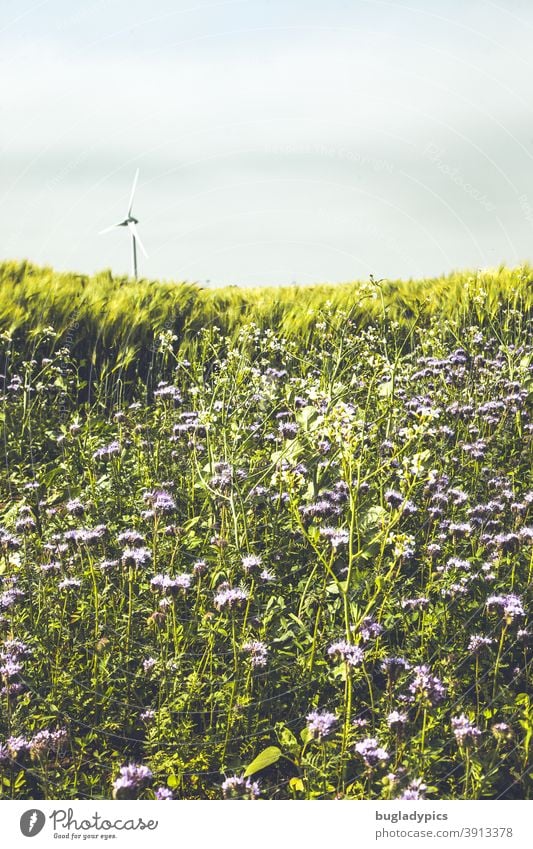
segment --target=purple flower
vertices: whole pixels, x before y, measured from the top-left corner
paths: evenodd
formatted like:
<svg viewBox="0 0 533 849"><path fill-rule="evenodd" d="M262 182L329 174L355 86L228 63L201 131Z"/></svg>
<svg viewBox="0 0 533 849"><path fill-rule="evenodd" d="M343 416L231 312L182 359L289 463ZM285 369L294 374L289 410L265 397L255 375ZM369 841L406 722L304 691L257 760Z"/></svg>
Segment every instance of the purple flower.
<svg viewBox="0 0 533 849"><path fill-rule="evenodd" d="M298 424L291 422L281 422L278 426L278 430L282 438L287 439L292 439L297 435L298 431Z"/></svg>
<svg viewBox="0 0 533 849"><path fill-rule="evenodd" d="M59 728L52 731L48 729L44 729L33 735L29 742L29 750L32 756L37 757L41 757L46 754L53 754L57 752L65 742L68 736L66 728Z"/></svg>
<svg viewBox="0 0 533 849"><path fill-rule="evenodd" d="M143 499L150 504L154 513L158 515L168 515L174 513L177 509L175 501L171 494L165 490L155 490L144 493Z"/></svg>
<svg viewBox="0 0 533 849"><path fill-rule="evenodd" d="M205 560L197 560L193 565L193 573L195 576L200 577L207 573L208 569L208 565Z"/></svg>
<svg viewBox="0 0 533 849"><path fill-rule="evenodd" d="M133 548L127 547L123 552L121 558L122 563L126 566L141 567L147 566L151 562L152 556L151 551L145 547Z"/></svg>
<svg viewBox="0 0 533 849"><path fill-rule="evenodd" d="M258 782L253 782L248 778L237 776L233 776L225 779L221 786L224 799L229 800L256 800L260 795L260 790Z"/></svg>
<svg viewBox="0 0 533 849"><path fill-rule="evenodd" d="M66 578L57 585L60 590L67 589L78 589L81 585L81 580L74 578Z"/></svg>
<svg viewBox="0 0 533 849"><path fill-rule="evenodd" d="M525 614L521 599L515 594L507 594L505 595L494 595L489 597L486 602L486 606L488 610L494 607L499 608L507 624L511 624L515 619L523 617Z"/></svg>
<svg viewBox="0 0 533 849"><path fill-rule="evenodd" d="M144 765L130 763L120 768L120 775L113 783L113 796L117 799L128 799L135 798L137 792L147 786L150 782L152 778L152 773L150 769Z"/></svg>
<svg viewBox="0 0 533 849"><path fill-rule="evenodd" d="M409 690L412 696L412 701L419 701L428 706L434 706L443 700L446 695L446 690L439 678L431 674L429 667L426 665L421 665L413 667L413 679L409 686Z"/></svg>
<svg viewBox="0 0 533 849"><path fill-rule="evenodd" d="M225 609L233 609L241 606L248 600L248 592L240 588L233 588L222 585L218 590L214 598L214 603L216 608L221 611Z"/></svg>
<svg viewBox="0 0 533 849"><path fill-rule="evenodd" d="M481 731L467 719L464 713L461 716L452 718L451 723L453 732L457 742L460 747L465 746L472 742L481 735Z"/></svg>
<svg viewBox="0 0 533 849"><path fill-rule="evenodd" d="M6 610L13 606L16 602L20 600L24 597L24 593L16 587L11 587L0 594L0 610Z"/></svg>
<svg viewBox="0 0 533 849"><path fill-rule="evenodd" d="M417 610L422 610L427 608L429 604L429 599L425 597L418 597L420 598L405 599L401 601L401 605L402 609Z"/></svg>
<svg viewBox="0 0 533 849"><path fill-rule="evenodd" d="M155 796L156 800L173 800L174 797L172 792L169 788L164 786L159 786L155 791Z"/></svg>
<svg viewBox="0 0 533 849"><path fill-rule="evenodd" d="M387 673L391 680L395 680L402 671L409 670L411 667L408 661L401 657L392 656L383 659L381 663L381 668L383 672Z"/></svg>
<svg viewBox="0 0 533 849"><path fill-rule="evenodd" d="M216 462L213 467L215 473L210 480L209 483L211 487L222 491L231 488L233 477L233 469L231 465L224 462Z"/></svg>
<svg viewBox="0 0 533 849"><path fill-rule="evenodd" d="M173 578L165 574L158 574L151 579L150 584L152 590L161 592L166 595L177 596L180 592L184 593L191 587L192 578L189 574L184 573Z"/></svg>
<svg viewBox="0 0 533 849"><path fill-rule="evenodd" d="M512 730L508 724L504 722L500 722L494 724L491 729L493 733L497 740L503 740L512 738Z"/></svg>
<svg viewBox="0 0 533 849"><path fill-rule="evenodd" d="M355 750L363 759L367 767L373 767L380 763L386 762L389 758L389 754L384 748L380 747L376 738L367 738L360 742L356 743Z"/></svg>
<svg viewBox="0 0 533 849"><path fill-rule="evenodd" d="M100 448L96 450L93 454L93 459L108 459L113 456L117 455L121 449L120 443L116 439L108 445Z"/></svg>
<svg viewBox="0 0 533 849"><path fill-rule="evenodd" d="M395 710L388 714L387 718L387 722L390 728L394 730L400 730L407 721L407 714L400 712Z"/></svg>
<svg viewBox="0 0 533 849"><path fill-rule="evenodd" d="M328 655L331 659L344 661L350 666L355 667L362 663L364 659L364 653L362 649L345 641L339 641L330 645L328 649Z"/></svg>
<svg viewBox="0 0 533 849"><path fill-rule="evenodd" d="M6 746L10 758L15 761L20 759L30 751L30 741L22 736L10 736L6 741Z"/></svg>
<svg viewBox="0 0 533 849"><path fill-rule="evenodd" d="M491 638L480 635L471 635L468 646L469 651L475 654L479 653L482 649L490 647L495 641Z"/></svg>
<svg viewBox="0 0 533 849"><path fill-rule="evenodd" d="M398 798L401 800L410 801L417 801L425 798L425 792L427 789L427 785L423 783L422 779L415 779L411 781Z"/></svg>
<svg viewBox="0 0 533 849"><path fill-rule="evenodd" d="M6 551L15 551L20 548L21 544L20 540L15 536L2 527L0 527L0 548Z"/></svg>
<svg viewBox="0 0 533 849"><path fill-rule="evenodd" d="M117 538L119 544L123 545L134 546L132 547L141 546L145 542L145 538L141 533L134 529L127 529L119 534Z"/></svg>
<svg viewBox="0 0 533 849"><path fill-rule="evenodd" d="M368 616L364 617L359 627L359 632L363 641L366 642L381 635L383 632L383 626L376 621L372 617Z"/></svg>
<svg viewBox="0 0 533 849"><path fill-rule="evenodd" d="M402 494L395 490L390 489L386 491L384 495L385 500L387 504L394 508L398 508L403 504L404 498Z"/></svg>
<svg viewBox="0 0 533 849"><path fill-rule="evenodd" d="M146 709L140 713L140 719L144 722L148 723L149 722L155 718L155 711L152 709L148 708Z"/></svg>
<svg viewBox="0 0 533 849"><path fill-rule="evenodd" d="M342 545L347 545L350 539L349 532L343 528L326 527L320 529L320 534L328 539L332 547L335 549Z"/></svg>
<svg viewBox="0 0 533 849"><path fill-rule="evenodd" d="M86 509L82 502L78 499L72 499L67 502L66 505L67 512L76 517L80 517L84 515Z"/></svg>
<svg viewBox="0 0 533 849"><path fill-rule="evenodd" d="M14 677L21 672L23 668L22 664L18 661L8 657L0 667L0 676L8 679Z"/></svg>
<svg viewBox="0 0 533 849"><path fill-rule="evenodd" d="M327 712L313 711L307 715L307 728L311 737L320 741L331 735L335 729L337 722L337 718L334 714Z"/></svg>
<svg viewBox="0 0 533 849"><path fill-rule="evenodd" d="M158 398L171 400L178 404L182 402L182 396L178 388L172 385L168 385L164 382L160 382L157 389L154 392L154 397Z"/></svg>
<svg viewBox="0 0 533 849"><path fill-rule="evenodd" d="M251 665L254 667L263 667L267 665L268 648L265 643L258 641L250 641L242 645L242 650L250 656Z"/></svg>
<svg viewBox="0 0 533 849"><path fill-rule="evenodd" d="M248 574L255 572L260 568L262 564L262 560L260 556L256 555L247 555L242 558L242 565L245 573Z"/></svg>

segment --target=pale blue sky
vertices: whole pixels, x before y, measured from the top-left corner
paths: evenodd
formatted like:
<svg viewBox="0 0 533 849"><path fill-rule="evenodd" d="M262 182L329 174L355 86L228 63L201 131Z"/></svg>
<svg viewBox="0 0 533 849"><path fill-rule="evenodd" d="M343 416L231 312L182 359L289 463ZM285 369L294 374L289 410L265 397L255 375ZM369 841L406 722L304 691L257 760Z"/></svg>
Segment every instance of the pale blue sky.
<svg viewBox="0 0 533 849"><path fill-rule="evenodd" d="M98 237L98 231L124 215L135 168L141 168L135 212L150 259L139 261L144 276L242 284L329 281L438 274L460 267L478 268L533 259L533 126L532 75L533 4L527 0L319 0L144 0L0 0L0 257L25 257L60 268L89 272L109 266L117 272L129 271L129 240L122 230Z"/></svg>

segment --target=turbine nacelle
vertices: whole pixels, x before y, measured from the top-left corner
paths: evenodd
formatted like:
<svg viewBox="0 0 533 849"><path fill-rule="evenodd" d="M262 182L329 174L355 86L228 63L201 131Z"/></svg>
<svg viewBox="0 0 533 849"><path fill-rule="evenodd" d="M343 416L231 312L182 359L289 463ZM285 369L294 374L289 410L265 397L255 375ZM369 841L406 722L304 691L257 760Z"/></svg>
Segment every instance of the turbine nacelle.
<svg viewBox="0 0 533 849"><path fill-rule="evenodd" d="M138 244L146 258L148 255L141 240L136 225L140 222L132 214L133 202L137 185L139 173L139 169L137 169L134 179L128 207L127 217L122 221L105 228L100 234L108 233L118 227L126 227L130 230L132 237L132 275L136 280L138 276L137 271L137 244Z"/></svg>

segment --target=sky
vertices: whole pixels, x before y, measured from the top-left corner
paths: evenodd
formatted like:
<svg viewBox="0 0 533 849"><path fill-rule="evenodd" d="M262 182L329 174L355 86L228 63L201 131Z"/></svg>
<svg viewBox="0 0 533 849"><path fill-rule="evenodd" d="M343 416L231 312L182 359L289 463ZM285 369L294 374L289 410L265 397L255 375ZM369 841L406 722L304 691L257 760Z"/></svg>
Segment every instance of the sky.
<svg viewBox="0 0 533 849"><path fill-rule="evenodd" d="M111 0L0 0L0 259L25 258L60 269L90 273L109 267L119 275L130 271L130 244L125 229L99 236L100 230L124 217L135 170L141 169L133 213L149 257L138 260L142 276L223 285L265 285L434 276L462 268L476 269L533 260L533 54L533 4L526 0Z"/></svg>

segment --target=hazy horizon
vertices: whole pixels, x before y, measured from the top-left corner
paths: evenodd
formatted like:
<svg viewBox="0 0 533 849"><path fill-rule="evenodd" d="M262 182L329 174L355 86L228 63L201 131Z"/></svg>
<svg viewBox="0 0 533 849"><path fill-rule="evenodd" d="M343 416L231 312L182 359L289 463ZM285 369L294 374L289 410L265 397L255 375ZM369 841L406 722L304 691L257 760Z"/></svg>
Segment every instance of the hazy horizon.
<svg viewBox="0 0 533 849"><path fill-rule="evenodd" d="M522 0L508 2L433 0L418 6L392 0L290 0L207 2L98 0L75 10L66 0L44 0L30 4L6 0L0 28L3 131L0 141L0 258L28 260L86 274L109 267L118 274L130 271L130 241L122 230L99 236L98 231L124 216L135 169L141 169L134 211L150 259L138 258L142 277L242 285L332 282L369 278L417 278L533 260L533 127L531 123L529 42L533 31L533 8Z"/></svg>

